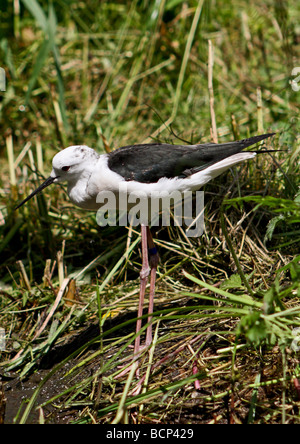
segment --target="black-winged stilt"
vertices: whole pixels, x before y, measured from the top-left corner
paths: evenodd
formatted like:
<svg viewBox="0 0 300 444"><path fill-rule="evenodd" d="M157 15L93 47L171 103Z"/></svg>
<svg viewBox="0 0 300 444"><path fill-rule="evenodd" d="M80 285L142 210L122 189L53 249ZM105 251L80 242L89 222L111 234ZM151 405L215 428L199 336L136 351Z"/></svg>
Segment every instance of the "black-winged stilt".
<svg viewBox="0 0 300 444"><path fill-rule="evenodd" d="M171 193L175 191L183 192L197 190L211 180L238 163L255 157L256 151L241 152L242 150L267 138L271 137L275 133L269 133L233 142L217 144L212 143L192 145L151 144L130 145L118 149L108 154L100 155L87 146L71 146L63 150L54 156L52 163L53 167L50 177L17 206L16 210L35 195L52 183L68 182L67 192L72 202L78 206L87 209L97 209L101 206L97 197L101 192L106 191L118 194L122 184L126 184L126 193L130 194L140 190L150 198L152 193L162 191ZM143 312L144 298L148 278L150 273L150 281L148 319L148 325L146 335L146 346L152 342L152 329L151 322L152 318L156 272L159 258L148 224L141 224L142 262L142 267L140 275L140 293L134 355L138 355L140 350L140 332L142 323L141 318Z"/></svg>

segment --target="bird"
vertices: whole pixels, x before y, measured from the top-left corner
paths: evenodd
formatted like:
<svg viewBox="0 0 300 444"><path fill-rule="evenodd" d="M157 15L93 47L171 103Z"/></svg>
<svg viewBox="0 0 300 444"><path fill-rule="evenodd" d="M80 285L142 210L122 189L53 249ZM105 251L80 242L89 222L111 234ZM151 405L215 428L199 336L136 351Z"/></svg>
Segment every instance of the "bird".
<svg viewBox="0 0 300 444"><path fill-rule="evenodd" d="M223 143L206 143L191 145L185 145L161 143L139 144L124 146L108 153L100 154L93 149L85 145L78 145L70 146L60 151L53 157L51 174L45 181L20 203L14 209L18 209L37 194L52 184L67 182L67 192L70 199L76 206L90 210L98 210L101 206L98 197L99 193L108 192L117 195L122 187L126 190L126 196L137 191L142 192L150 199L153 192L158 192L162 191L166 193L192 191L198 190L204 185L238 163L252 159L259 153L269 152L268 150L244 151L242 150L274 135L276 133L267 133L240 140ZM138 356L142 348L150 345L152 341L152 317L154 305L156 273L159 262L159 255L152 236L148 222L143 222L141 226L141 240L142 266L140 272L140 289L134 349L134 356ZM145 345L141 346L141 334L144 299L149 276L150 277L148 315Z"/></svg>

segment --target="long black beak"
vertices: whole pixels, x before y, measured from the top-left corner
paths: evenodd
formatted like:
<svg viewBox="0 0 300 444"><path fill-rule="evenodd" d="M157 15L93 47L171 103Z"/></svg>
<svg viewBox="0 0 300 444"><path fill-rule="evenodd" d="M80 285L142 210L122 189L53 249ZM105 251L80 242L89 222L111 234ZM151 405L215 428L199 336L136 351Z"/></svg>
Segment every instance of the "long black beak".
<svg viewBox="0 0 300 444"><path fill-rule="evenodd" d="M57 177L51 177L51 176L47 179L36 189L26 198L17 206L14 208L15 210L19 208L33 197L47 187L52 184Z"/></svg>

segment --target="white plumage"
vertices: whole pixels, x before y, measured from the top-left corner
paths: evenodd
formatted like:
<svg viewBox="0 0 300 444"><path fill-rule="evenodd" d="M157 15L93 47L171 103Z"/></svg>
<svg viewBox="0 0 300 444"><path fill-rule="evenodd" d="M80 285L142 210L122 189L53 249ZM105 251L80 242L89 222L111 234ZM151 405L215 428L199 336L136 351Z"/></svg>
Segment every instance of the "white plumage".
<svg viewBox="0 0 300 444"><path fill-rule="evenodd" d="M83 145L70 146L54 156L52 164L53 168L50 177L16 207L17 209L39 192L51 184L61 182L67 182L68 186L67 191L72 202L82 208L97 210L101 205L99 201L99 192L113 192L120 200L125 199L132 193L143 193L147 200L151 198L153 193L167 193L191 191L197 190L229 168L243 161L253 159L257 152L241 152L244 148L259 142L274 134L265 134L238 141L221 144L180 145L158 144L136 145L124 147L111 153L100 155L90 148ZM146 337L146 346L152 342L152 319L156 270L159 261L159 257L153 241L149 227L141 222L142 256L142 267L140 275L140 294L134 354L138 354L140 350L140 340L141 318L143 311L144 297L148 277L150 273L150 287L148 317L148 325Z"/></svg>

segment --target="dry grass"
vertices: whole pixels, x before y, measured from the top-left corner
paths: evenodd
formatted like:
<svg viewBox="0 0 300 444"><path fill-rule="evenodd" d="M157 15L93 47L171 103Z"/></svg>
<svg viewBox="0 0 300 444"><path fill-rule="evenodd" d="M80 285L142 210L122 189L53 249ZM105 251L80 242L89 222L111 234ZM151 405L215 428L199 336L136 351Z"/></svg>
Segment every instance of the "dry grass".
<svg viewBox="0 0 300 444"><path fill-rule="evenodd" d="M0 222L1 250L0 327L6 331L6 348L0 352L1 375L6 401L5 422L176 424L207 423L299 423L299 355L292 347L299 322L300 273L299 256L300 231L299 188L299 98L288 83L292 66L300 52L297 43L297 3L268 2L264 5L234 1L230 8L219 2L175 2L174 7L164 1L149 5L135 1L128 5L112 2L97 4L93 2L68 4L53 0L53 7L40 9L33 2L23 1L24 9L1 13L4 33L0 35L0 46L8 76L7 91L1 94L0 113L3 137L0 141L1 157ZM156 139L176 142L175 133L183 139L196 141L229 140L269 130L278 133L266 147L286 150L272 156L257 156L256 161L237 167L205 187L205 234L199 238L187 238L184 231L173 227L158 228L155 237L161 255L153 322L155 334L153 345L143 356L138 377L131 373L119 379L120 368L132 352L139 286L140 255L138 230L118 227L98 228L94 214L74 208L61 187L53 187L16 213L11 210L50 169L51 158L58 148L83 142L103 152L122 145ZM4 398L0 387L0 423L4 418Z"/></svg>

